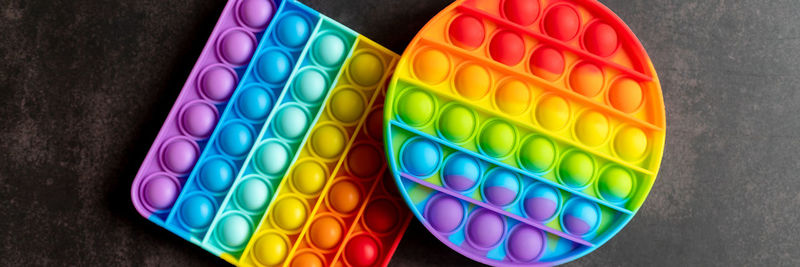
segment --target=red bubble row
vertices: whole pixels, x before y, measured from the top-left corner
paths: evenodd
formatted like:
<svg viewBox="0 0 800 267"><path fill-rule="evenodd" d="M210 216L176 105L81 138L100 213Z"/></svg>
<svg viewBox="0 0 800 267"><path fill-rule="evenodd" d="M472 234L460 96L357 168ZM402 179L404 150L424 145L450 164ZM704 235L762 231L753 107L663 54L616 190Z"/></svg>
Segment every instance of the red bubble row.
<svg viewBox="0 0 800 267"><path fill-rule="evenodd" d="M590 12L582 10L577 6L565 1L555 1L547 6L543 5L537 0L501 0L497 7L477 7L489 13L489 15L496 16L500 19L532 31L540 33L562 42L573 43L578 38L577 47L600 57L608 57L614 55L620 46L620 40L616 29L601 19L589 17L585 14ZM483 41L485 35L482 22L475 18L470 16L457 19L451 24L450 33L451 37L459 41L459 45L465 48L477 48Z"/></svg>

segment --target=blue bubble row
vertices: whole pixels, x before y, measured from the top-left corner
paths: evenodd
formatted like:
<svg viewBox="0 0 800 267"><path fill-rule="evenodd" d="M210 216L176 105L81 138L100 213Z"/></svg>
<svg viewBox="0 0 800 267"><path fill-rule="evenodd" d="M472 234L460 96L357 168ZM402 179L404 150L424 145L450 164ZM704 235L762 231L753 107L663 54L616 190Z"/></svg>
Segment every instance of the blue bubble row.
<svg viewBox="0 0 800 267"><path fill-rule="evenodd" d="M276 109L263 127L255 144L246 157L244 164L233 185L225 196L220 208L203 243L206 248L216 254L225 254L239 255L257 228L264 213L274 197L274 193L287 171L297 158L297 153L306 141L307 137L323 110L323 106L337 82L344 64L351 53L356 40L357 34L351 30L321 15L321 18L313 29L297 66L278 102ZM247 237L242 239L229 239L231 231ZM286 5L307 8L298 3L294 2ZM234 223L242 217L246 223Z"/></svg>
<svg viewBox="0 0 800 267"><path fill-rule="evenodd" d="M523 171L490 159L469 150L464 149L420 132L412 128L393 121L391 122L393 135L404 137L393 139L389 145L396 147L397 155L389 155L396 159L394 169L400 172L398 181L402 182L406 191L411 187L422 186L452 195L458 195L472 203L524 222L535 227L564 237L566 233L574 241L588 245L601 243L611 237L610 233L620 230L615 228L597 231L603 221L626 220L630 218L630 212L584 194L576 194L551 181L530 175ZM424 210L424 204L416 212Z"/></svg>
<svg viewBox="0 0 800 267"><path fill-rule="evenodd" d="M272 23L268 27L249 65L231 98L231 104L223 112L216 127L190 175L166 221L168 229L198 245L205 235L223 199L233 184L248 154L256 142L257 134L277 108L278 99L291 85L288 81L299 60L305 52L304 46L319 19L319 13L310 9L302 8L291 2L284 2L278 9Z"/></svg>

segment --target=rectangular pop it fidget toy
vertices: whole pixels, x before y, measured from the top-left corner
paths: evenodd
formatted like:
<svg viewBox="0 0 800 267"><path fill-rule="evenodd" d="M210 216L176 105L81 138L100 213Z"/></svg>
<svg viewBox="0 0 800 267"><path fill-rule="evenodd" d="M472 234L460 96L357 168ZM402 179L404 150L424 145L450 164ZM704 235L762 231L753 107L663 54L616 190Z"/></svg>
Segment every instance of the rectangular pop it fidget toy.
<svg viewBox="0 0 800 267"><path fill-rule="evenodd" d="M458 1L425 26L398 64L387 100L387 147L390 161L413 212L433 231L437 238L451 242L453 249L493 260L494 265L535 261L556 264L585 253L605 242L624 226L639 209L653 184L661 159L661 153L647 153L651 150L662 150L665 137L665 122L659 84L651 63L637 60L645 50L629 45L639 41L622 39L632 35L620 35L621 48L609 51L607 47L581 44L582 38L559 38L561 28L504 14L502 0ZM529 258L510 260L507 256L511 247L486 243L490 238L477 232L470 242L464 222L441 217L442 209L465 207L463 218L478 221L489 217L477 213L498 214L505 217L504 232L518 224L526 224L545 233L546 250ZM591 9L598 5L574 5L593 1L540 0L542 13L553 14L567 9L576 10L580 23L574 26L576 35L583 22L589 26L601 20L614 21L619 19ZM631 177L627 184L599 183L606 175ZM539 199L550 199L555 207L525 208ZM559 212L587 219L590 223L562 220ZM633 104L626 98L631 96L642 100ZM627 90L641 85L641 90ZM552 19L564 18L557 13ZM600 210L588 212L586 207ZM483 252L480 247L493 248Z"/></svg>
<svg viewBox="0 0 800 267"><path fill-rule="evenodd" d="M411 218L391 180L383 179L386 169L382 144L382 105L386 83L398 59L397 55L334 21L295 1L236 0L228 2L198 61L136 177L132 187L132 199L135 207L146 218L233 264L245 266L308 266L337 265L370 266L387 264Z"/></svg>

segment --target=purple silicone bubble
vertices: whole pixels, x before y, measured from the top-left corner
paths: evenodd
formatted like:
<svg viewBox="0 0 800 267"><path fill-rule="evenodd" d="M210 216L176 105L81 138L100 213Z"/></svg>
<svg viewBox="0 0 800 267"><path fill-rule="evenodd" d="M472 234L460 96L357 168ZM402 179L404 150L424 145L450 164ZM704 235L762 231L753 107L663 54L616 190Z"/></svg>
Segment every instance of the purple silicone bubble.
<svg viewBox="0 0 800 267"><path fill-rule="evenodd" d="M460 201L450 196L439 195L431 198L427 204L426 211L424 215L433 228L440 232L447 233L451 232L457 229L464 217L464 209Z"/></svg>
<svg viewBox="0 0 800 267"><path fill-rule="evenodd" d="M239 6L239 13L238 11L239 18L243 25L255 29L262 29L267 26L268 23L272 18L274 14L274 7L270 1L266 0L243 0Z"/></svg>
<svg viewBox="0 0 800 267"><path fill-rule="evenodd" d="M220 56L226 61L234 65L240 66L248 63L254 52L256 47L256 40L253 34L242 29L232 29L222 34L218 46Z"/></svg>
<svg viewBox="0 0 800 267"><path fill-rule="evenodd" d="M190 171L196 162L199 152L197 144L185 138L176 138L170 141L164 143L167 144L162 148L161 159L164 168L176 174L185 174Z"/></svg>
<svg viewBox="0 0 800 267"><path fill-rule="evenodd" d="M238 79L235 72L229 68L222 65L215 65L204 70L200 76L200 89L205 96L210 99L217 102L226 101L230 98L238 82Z"/></svg>
<svg viewBox="0 0 800 267"><path fill-rule="evenodd" d="M507 244L507 249L510 256L517 261L528 262L535 260L541 255L545 245L545 238L543 233L539 230L524 224L521 224L513 230L509 236Z"/></svg>
<svg viewBox="0 0 800 267"><path fill-rule="evenodd" d="M490 248L498 244L502 240L505 230L505 221L500 215L491 211L480 208L474 211L474 215L470 218L467 227L467 237L474 246L481 248Z"/></svg>
<svg viewBox="0 0 800 267"><path fill-rule="evenodd" d="M151 176L145 179L141 194L148 209L155 211L170 208L174 203L180 190L180 186L178 180L164 173L160 173Z"/></svg>
<svg viewBox="0 0 800 267"><path fill-rule="evenodd" d="M524 208L527 215L531 218L538 221L544 221L550 219L556 212L558 208L558 204L550 199L538 197L529 198L524 201Z"/></svg>
<svg viewBox="0 0 800 267"><path fill-rule="evenodd" d="M207 138L213 131L218 119L218 111L211 105L201 101L196 101L187 105L182 112L181 119L181 128L189 135L201 139Z"/></svg>
<svg viewBox="0 0 800 267"><path fill-rule="evenodd" d="M198 100L207 100L213 102L216 112L225 109L232 94L237 86L239 77L236 71L244 71L257 45L256 35L260 35L273 18L275 11L274 2L267 0L232 0L227 2L218 21L169 114L135 177L131 190L131 196L134 206L141 215L154 221L163 223L164 218L153 214L167 214L158 208L170 209L175 208L168 204L172 201L168 196L172 186L162 182L147 184L146 178L155 174L167 172L171 175L184 175L192 169L199 153L207 144L203 141L216 126L210 118L208 110L190 105ZM177 193L184 181L177 180ZM158 183L166 188L157 187Z"/></svg>

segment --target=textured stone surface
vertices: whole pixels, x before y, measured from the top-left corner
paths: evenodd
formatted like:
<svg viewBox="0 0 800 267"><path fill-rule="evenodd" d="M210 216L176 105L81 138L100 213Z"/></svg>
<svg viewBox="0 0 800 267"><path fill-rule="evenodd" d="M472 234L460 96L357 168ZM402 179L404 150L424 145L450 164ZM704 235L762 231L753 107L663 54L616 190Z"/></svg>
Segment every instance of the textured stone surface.
<svg viewBox="0 0 800 267"><path fill-rule="evenodd" d="M0 191L0 265L168 265L221 265L223 261L139 217L128 200L131 181L188 75L224 5L224 1L179 0L175 1L36 1L0 0ZM578 266L709 265L800 265L800 152L800 21L796 19L800 3L794 0L724 1L641 0L603 0L638 33L660 73L668 115L668 140L661 172L648 200L629 226L600 249L570 265ZM448 1L410 0L312 0L305 3L400 53L418 29ZM392 266L449 265L477 265L442 245L414 220L395 254Z"/></svg>

